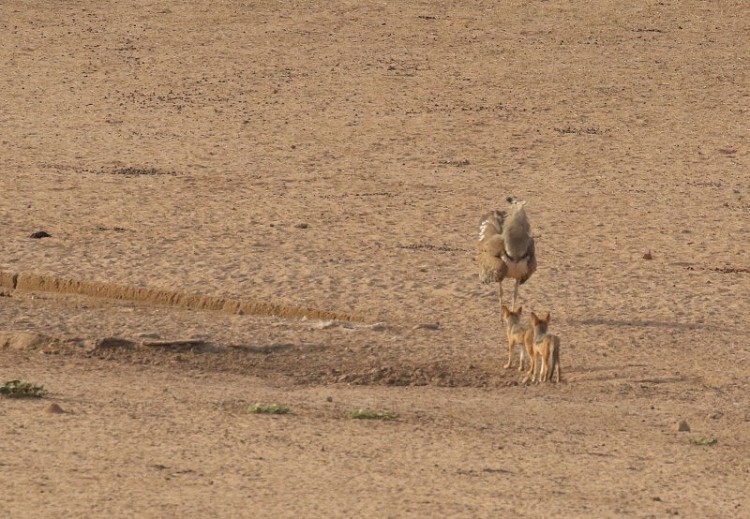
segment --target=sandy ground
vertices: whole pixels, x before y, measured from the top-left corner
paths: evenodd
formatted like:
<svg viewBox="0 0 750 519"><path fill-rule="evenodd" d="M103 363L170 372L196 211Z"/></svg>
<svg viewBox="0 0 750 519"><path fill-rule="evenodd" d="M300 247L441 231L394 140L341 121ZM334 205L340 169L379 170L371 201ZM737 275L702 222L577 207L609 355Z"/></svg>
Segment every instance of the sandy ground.
<svg viewBox="0 0 750 519"><path fill-rule="evenodd" d="M0 399L0 517L741 517L750 515L750 384L748 380L750 193L748 138L750 107L750 5L741 1L588 2L559 0L532 2L146 2L10 2L0 3L0 347L0 379L42 383L50 393L42 400ZM474 262L478 217L511 194L527 199L540 268L519 293L526 312L552 312L552 328L562 339L563 384L525 385L518 371L504 369L506 350L494 286L480 285ZM208 310L137 296L170 291L225 301L255 301L257 311ZM271 416L246 412L255 402L286 404L291 414ZM346 416L357 409L395 413L394 421L359 421ZM64 280L83 281L106 298L64 292ZM24 286L24 276L37 276L46 282ZM45 412L55 402L65 413ZM31 239L41 229L52 237ZM675 430L684 419L691 431Z"/></svg>

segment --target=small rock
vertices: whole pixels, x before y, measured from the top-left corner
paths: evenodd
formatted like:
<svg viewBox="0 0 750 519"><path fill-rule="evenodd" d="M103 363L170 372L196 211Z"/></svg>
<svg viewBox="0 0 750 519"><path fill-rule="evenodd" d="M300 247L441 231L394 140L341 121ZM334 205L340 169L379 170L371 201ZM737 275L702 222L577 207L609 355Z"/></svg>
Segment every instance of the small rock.
<svg viewBox="0 0 750 519"><path fill-rule="evenodd" d="M95 341L95 349L103 350L106 349L115 349L119 348L128 349L132 349L136 347L137 343L131 340L117 337L104 337Z"/></svg>
<svg viewBox="0 0 750 519"><path fill-rule="evenodd" d="M686 420L680 420L677 425L677 431L680 432L690 432L691 430Z"/></svg>
<svg viewBox="0 0 750 519"><path fill-rule="evenodd" d="M0 349L7 348L18 350L38 350L56 341L53 337L31 332L0 332Z"/></svg>
<svg viewBox="0 0 750 519"><path fill-rule="evenodd" d="M137 338L142 339L161 339L161 337L159 333L153 332L144 332L137 334Z"/></svg>
<svg viewBox="0 0 750 519"><path fill-rule="evenodd" d="M319 321L313 324L312 328L323 330L330 329L340 325L340 322L335 320L329 320L327 321Z"/></svg>
<svg viewBox="0 0 750 519"><path fill-rule="evenodd" d="M643 257L644 260L653 260L653 256L650 250L644 254Z"/></svg>
<svg viewBox="0 0 750 519"><path fill-rule="evenodd" d="M208 342L202 339L178 339L174 340L145 340L140 343L140 346L146 348L162 349L168 351L179 351L183 352L187 351L198 352L205 352L213 350L213 346Z"/></svg>
<svg viewBox="0 0 750 519"><path fill-rule="evenodd" d="M371 325L365 326L368 328L372 330L373 331L385 331L389 329L388 325L384 323L380 322L379 323L375 323Z"/></svg>
<svg viewBox="0 0 750 519"><path fill-rule="evenodd" d="M435 323L422 323L418 324L413 327L414 330L420 329L437 330L441 327L439 322Z"/></svg>
<svg viewBox="0 0 750 519"><path fill-rule="evenodd" d="M333 402L333 397L331 396L327 396L326 399L327 402Z"/></svg>
<svg viewBox="0 0 750 519"><path fill-rule="evenodd" d="M308 225L310 224L302 222L304 223L299 223L294 226L297 228L302 229L306 229L310 226Z"/></svg>
<svg viewBox="0 0 750 519"><path fill-rule="evenodd" d="M47 232L43 230L39 231L37 231L31 234L29 237L33 239L38 239L50 237L52 236Z"/></svg>
<svg viewBox="0 0 750 519"><path fill-rule="evenodd" d="M45 413L50 414L63 414L66 412L56 403L50 403L45 409Z"/></svg>

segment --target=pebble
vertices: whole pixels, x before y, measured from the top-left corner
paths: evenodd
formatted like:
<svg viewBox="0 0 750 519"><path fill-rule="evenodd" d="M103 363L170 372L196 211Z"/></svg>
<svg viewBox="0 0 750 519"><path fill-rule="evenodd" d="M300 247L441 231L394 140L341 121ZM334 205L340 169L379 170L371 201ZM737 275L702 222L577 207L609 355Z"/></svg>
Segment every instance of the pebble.
<svg viewBox="0 0 750 519"><path fill-rule="evenodd" d="M62 414L66 412L56 403L50 403L45 409L45 413L50 414Z"/></svg>

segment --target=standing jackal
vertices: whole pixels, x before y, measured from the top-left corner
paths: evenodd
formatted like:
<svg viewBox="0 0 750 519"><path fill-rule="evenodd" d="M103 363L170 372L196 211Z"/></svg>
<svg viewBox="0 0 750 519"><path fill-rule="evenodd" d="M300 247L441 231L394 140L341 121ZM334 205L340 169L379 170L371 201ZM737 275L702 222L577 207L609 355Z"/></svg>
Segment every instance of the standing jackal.
<svg viewBox="0 0 750 519"><path fill-rule="evenodd" d="M524 350L527 352L530 368L533 361L533 330L528 327L521 324L521 315L524 307L520 306L517 311L511 311L503 304L502 309L503 320L506 322L506 331L508 342L508 362L504 367L507 369L511 367L513 350L515 345L523 345L519 354L519 365L518 370L522 372L524 363ZM528 372L531 373L531 368Z"/></svg>
<svg viewBox="0 0 750 519"><path fill-rule="evenodd" d="M547 332L550 319L549 311L544 319L540 319L533 311L531 317L533 332L533 349L531 375L532 375L531 382L535 381L537 366L541 358L541 365L539 369L539 381L549 381L551 378L551 372L555 370L556 374L555 382L559 383L561 379L560 356L560 340L558 336Z"/></svg>

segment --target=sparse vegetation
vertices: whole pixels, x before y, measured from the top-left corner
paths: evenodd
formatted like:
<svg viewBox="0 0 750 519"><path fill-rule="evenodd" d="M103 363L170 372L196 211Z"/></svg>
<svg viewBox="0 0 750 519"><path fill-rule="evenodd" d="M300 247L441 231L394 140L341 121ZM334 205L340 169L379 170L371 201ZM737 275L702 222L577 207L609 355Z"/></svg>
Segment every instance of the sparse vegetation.
<svg viewBox="0 0 750 519"><path fill-rule="evenodd" d="M388 411L380 412L376 411L372 411L359 409L360 410L352 411L347 413L347 417L351 419L378 420L392 420L396 418L396 414Z"/></svg>
<svg viewBox="0 0 750 519"><path fill-rule="evenodd" d="M717 438L700 437L698 438L690 438L689 442L693 445L702 446L713 446L719 443Z"/></svg>
<svg viewBox="0 0 750 519"><path fill-rule="evenodd" d="M0 387L0 395L10 398L41 398L47 394L47 390L42 386L19 380L10 380Z"/></svg>
<svg viewBox="0 0 750 519"><path fill-rule="evenodd" d="M288 414L290 411L289 407L283 405L277 404L264 404L256 403L248 408L248 412L254 414L274 414L279 415L284 414Z"/></svg>

